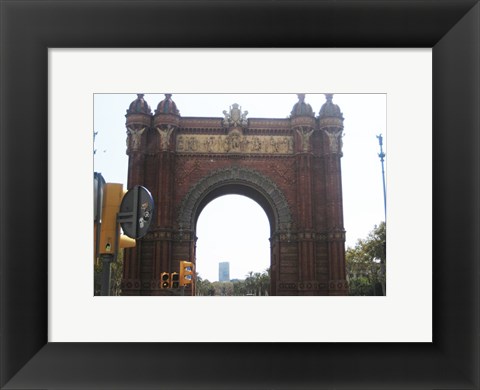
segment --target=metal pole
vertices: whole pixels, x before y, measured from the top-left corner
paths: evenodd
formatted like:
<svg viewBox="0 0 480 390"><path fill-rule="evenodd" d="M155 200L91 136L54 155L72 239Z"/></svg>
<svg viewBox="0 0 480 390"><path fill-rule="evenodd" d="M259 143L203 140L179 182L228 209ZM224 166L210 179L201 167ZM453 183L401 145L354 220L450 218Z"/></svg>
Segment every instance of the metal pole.
<svg viewBox="0 0 480 390"><path fill-rule="evenodd" d="M382 171L383 190L384 198L384 204L385 222L386 224L386 186L385 181L384 162L385 154L383 151L383 139L382 134L381 134L377 136L377 137L379 141L380 148L380 152L378 155L381 161ZM385 270L386 265L382 261L381 265L382 283L381 281L382 291L382 295L384 296L386 295L385 274L386 268Z"/></svg>
<svg viewBox="0 0 480 390"><path fill-rule="evenodd" d="M114 255L110 254L103 254L101 255L102 261L102 277L101 292L101 296L109 296L110 294L111 269L111 263L112 263L114 259Z"/></svg>
<svg viewBox="0 0 480 390"><path fill-rule="evenodd" d="M376 135L379 141L380 148L380 152L378 155L380 159L382 168L383 191L384 199L384 203L385 223L386 221L386 186L385 181L384 162L385 154L382 147L383 145L383 138L381 133L380 135Z"/></svg>

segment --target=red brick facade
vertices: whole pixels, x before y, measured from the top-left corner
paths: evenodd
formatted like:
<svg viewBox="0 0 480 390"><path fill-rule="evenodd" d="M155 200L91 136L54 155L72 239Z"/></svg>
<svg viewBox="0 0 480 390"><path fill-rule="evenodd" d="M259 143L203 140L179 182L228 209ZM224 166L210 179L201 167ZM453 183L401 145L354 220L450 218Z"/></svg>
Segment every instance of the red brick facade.
<svg viewBox="0 0 480 390"><path fill-rule="evenodd" d="M181 117L170 95L160 102L154 114L140 94L127 111L127 153L129 157L128 188L141 184L150 190L155 201L155 214L149 233L133 248L126 251L122 289L124 295L161 295L160 273L178 271L180 260L195 261L196 239L196 223L201 210L214 198L226 194L243 194L258 202L269 218L271 231L271 295L345 295L348 291L345 273L345 232L343 227L341 173L343 116L329 94L317 118L301 94L288 119L248 118L235 103L224 114L224 118L201 118Z"/></svg>

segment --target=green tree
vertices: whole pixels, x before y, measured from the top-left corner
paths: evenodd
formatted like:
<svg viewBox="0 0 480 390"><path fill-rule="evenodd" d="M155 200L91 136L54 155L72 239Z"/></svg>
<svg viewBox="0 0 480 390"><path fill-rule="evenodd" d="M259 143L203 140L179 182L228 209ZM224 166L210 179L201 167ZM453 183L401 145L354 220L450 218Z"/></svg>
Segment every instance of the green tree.
<svg viewBox="0 0 480 390"><path fill-rule="evenodd" d="M261 292L261 273L258 272L253 275L254 280L253 280L255 288L254 287L255 293L255 295L261 296L262 295Z"/></svg>
<svg viewBox="0 0 480 390"><path fill-rule="evenodd" d="M216 281L218 282L213 282L212 284L215 290L215 295L218 296L232 296L234 291L233 284L232 282L222 282Z"/></svg>
<svg viewBox="0 0 480 390"><path fill-rule="evenodd" d="M214 295L214 289L211 282L207 279L203 279L197 272L196 277L195 296L205 296Z"/></svg>
<svg viewBox="0 0 480 390"><path fill-rule="evenodd" d="M111 295L120 296L122 292L121 287L121 283L123 276L124 251L124 249L119 249L117 256L117 260L112 265L111 276L112 274L111 287Z"/></svg>
<svg viewBox="0 0 480 390"><path fill-rule="evenodd" d="M119 249L116 261L111 264L110 279L110 296L117 296L121 295L121 283L123 275L123 267L124 249ZM101 285L103 265L102 259L98 258L94 265L94 295L96 296L101 295Z"/></svg>
<svg viewBox="0 0 480 390"><path fill-rule="evenodd" d="M267 268L261 275L259 280L260 286L261 295L268 295L270 287L270 277L271 279L270 272L270 268Z"/></svg>
<svg viewBox="0 0 480 390"><path fill-rule="evenodd" d="M244 280L235 280L233 283L233 295L236 296L245 296L247 293L246 285Z"/></svg>
<svg viewBox="0 0 480 390"><path fill-rule="evenodd" d="M253 271L249 271L246 276L246 278L244 282L245 284L246 295L255 295L255 280L254 276Z"/></svg>
<svg viewBox="0 0 480 390"><path fill-rule="evenodd" d="M365 239L359 239L354 248L348 248L346 252L346 256L347 278L349 282L349 295L386 295L386 224L382 222L373 229Z"/></svg>
<svg viewBox="0 0 480 390"><path fill-rule="evenodd" d="M270 284L270 270L268 269L261 273L259 272L255 273L251 271L247 274L245 280L233 280L229 282L215 282L211 283L207 280L203 280L200 275L197 274L196 283L196 295L199 296L211 295L222 296L237 296L254 295L261 296L268 295Z"/></svg>
<svg viewBox="0 0 480 390"><path fill-rule="evenodd" d="M269 268L262 273L256 272L258 273L254 273L251 270L246 276L245 282L245 286L246 294L259 296L268 295L269 288L270 284L270 273Z"/></svg>

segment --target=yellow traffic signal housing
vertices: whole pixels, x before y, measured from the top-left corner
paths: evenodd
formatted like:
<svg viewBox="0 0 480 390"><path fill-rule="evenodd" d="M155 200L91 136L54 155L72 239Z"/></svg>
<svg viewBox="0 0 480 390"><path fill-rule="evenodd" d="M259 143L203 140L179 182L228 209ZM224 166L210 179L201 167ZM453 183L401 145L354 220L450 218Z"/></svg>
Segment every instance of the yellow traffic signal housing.
<svg viewBox="0 0 480 390"><path fill-rule="evenodd" d="M134 247L136 243L135 240L128 237L126 235L120 234L120 228L117 220L117 216L123 196L124 196L123 185L118 183L107 183L104 185L102 214L102 220L100 228L100 236L98 248L98 254L115 254L118 245L118 248L125 248ZM118 239L118 243L116 241Z"/></svg>
<svg viewBox="0 0 480 390"><path fill-rule="evenodd" d="M115 252L116 239L118 232L117 215L123 195L123 185L115 183L106 183L104 187L104 194L102 214L102 221L100 234L99 251L100 254L114 254Z"/></svg>
<svg viewBox="0 0 480 390"><path fill-rule="evenodd" d="M171 288L179 288L180 286L179 282L180 278L179 273L174 272L172 273L171 274Z"/></svg>
<svg viewBox="0 0 480 390"><path fill-rule="evenodd" d="M194 265L192 262L184 261L180 261L180 285L183 286L190 284L193 282L194 272Z"/></svg>
<svg viewBox="0 0 480 390"><path fill-rule="evenodd" d="M120 234L119 240L119 248L128 248L135 247L136 245L136 240L127 236L123 234Z"/></svg>
<svg viewBox="0 0 480 390"><path fill-rule="evenodd" d="M168 272L165 272L161 273L161 278L160 276L161 282L161 289L170 288L170 283L171 285L170 279L170 275Z"/></svg>

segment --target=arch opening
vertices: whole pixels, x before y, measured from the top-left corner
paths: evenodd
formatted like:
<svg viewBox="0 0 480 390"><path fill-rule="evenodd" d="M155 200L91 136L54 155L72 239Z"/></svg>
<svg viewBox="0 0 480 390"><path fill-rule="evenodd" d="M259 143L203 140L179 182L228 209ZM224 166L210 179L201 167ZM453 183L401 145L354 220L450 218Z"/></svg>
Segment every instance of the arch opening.
<svg viewBox="0 0 480 390"><path fill-rule="evenodd" d="M266 273L271 264L270 231L271 233L270 221L263 207L254 199L242 194L232 194L224 189L220 195L208 197L198 212L196 227L197 238L196 249L196 263L197 271L202 279L212 282L225 282L245 280L249 274ZM221 273L219 263L226 263L221 267L225 272Z"/></svg>
<svg viewBox="0 0 480 390"><path fill-rule="evenodd" d="M189 244L189 257L197 261L196 251L197 223L202 210L211 202L221 196L229 194L243 195L253 200L261 207L269 222L269 247L270 253L269 260L270 266L268 295L277 295L277 281L279 277L279 265L280 247L279 242L283 239L288 240L293 229L292 216L286 197L274 182L256 170L236 167L234 168L220 169L204 177L192 186L181 202L178 213L177 223L180 240L186 237ZM291 247L290 252L296 254L294 244L288 243ZM182 252L184 257L186 247L183 246ZM291 272L297 272L292 268Z"/></svg>
<svg viewBox="0 0 480 390"><path fill-rule="evenodd" d="M200 201L196 210L194 226L197 227L198 219L204 208L216 199L226 196L242 196L249 199L262 209L268 219L270 230L269 232L270 236L273 234L275 223L274 211L266 198L255 189L248 185L236 183L230 183L232 184L221 185L210 190Z"/></svg>

